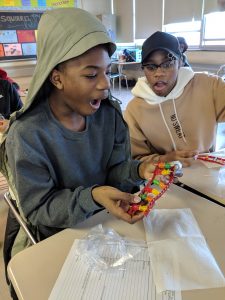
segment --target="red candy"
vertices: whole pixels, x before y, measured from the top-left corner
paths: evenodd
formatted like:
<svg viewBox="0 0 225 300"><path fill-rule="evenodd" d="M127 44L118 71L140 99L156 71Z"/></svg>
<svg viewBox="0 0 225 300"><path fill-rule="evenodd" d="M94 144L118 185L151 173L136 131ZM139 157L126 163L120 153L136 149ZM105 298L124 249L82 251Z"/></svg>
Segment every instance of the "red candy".
<svg viewBox="0 0 225 300"><path fill-rule="evenodd" d="M137 214L139 212L144 212L145 216L147 216L150 211L153 207L155 203L165 192L173 181L174 177L174 173L175 167L167 163L163 163L159 162L156 166L153 176L142 190L135 198L134 203L130 204L130 207L128 211L128 214L133 215ZM168 182L167 183L167 184L154 178L158 175L167 177ZM139 202L137 199L137 197L141 200ZM158 189L154 187L154 186L158 187Z"/></svg>

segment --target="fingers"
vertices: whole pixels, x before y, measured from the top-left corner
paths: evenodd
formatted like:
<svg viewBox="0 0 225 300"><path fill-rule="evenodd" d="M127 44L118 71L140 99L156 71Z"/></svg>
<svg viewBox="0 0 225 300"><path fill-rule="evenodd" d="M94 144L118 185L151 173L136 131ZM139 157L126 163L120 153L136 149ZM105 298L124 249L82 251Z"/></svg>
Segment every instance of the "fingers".
<svg viewBox="0 0 225 300"><path fill-rule="evenodd" d="M145 215L144 214L143 212L138 212L138 213L132 216L131 215L131 220L130 224L133 224L143 219Z"/></svg>
<svg viewBox="0 0 225 300"><path fill-rule="evenodd" d="M94 200L98 203L102 205L107 208L107 205L111 202L122 201L126 203L130 203L133 199L135 197L131 194L123 192L113 187L107 186L99 186L101 187L96 187L92 189L92 195Z"/></svg>
<svg viewBox="0 0 225 300"><path fill-rule="evenodd" d="M143 212L139 212L133 216L127 213L130 207L130 203L134 202L135 195L123 192L115 188L108 186L103 186L101 187L97 187L93 188L92 193L93 199L97 202L104 206L108 211L118 218L123 220L128 223L133 224L140 220L144 217L144 213Z"/></svg>
<svg viewBox="0 0 225 300"><path fill-rule="evenodd" d="M186 150L188 151L184 150L186 151L177 151L178 153L177 152L178 156L180 156L182 158L194 158L199 152L196 150Z"/></svg>
<svg viewBox="0 0 225 300"><path fill-rule="evenodd" d="M193 160L188 158L183 158L185 159L181 159L182 164L183 168L185 168L191 166Z"/></svg>
<svg viewBox="0 0 225 300"><path fill-rule="evenodd" d="M148 159L146 160L141 163L140 163L138 171L139 171L139 174L140 178L145 179L147 179L151 177L153 172L154 172L155 166L152 162L152 161Z"/></svg>
<svg viewBox="0 0 225 300"><path fill-rule="evenodd" d="M119 191L118 189L116 193L114 194L116 195L112 195L112 199L116 201L122 201L120 202L128 204L134 201L134 197L136 197L132 194L128 193Z"/></svg>
<svg viewBox="0 0 225 300"><path fill-rule="evenodd" d="M124 211L120 208L122 210L117 210L114 214L115 216L124 221L130 224L133 224L139 221L144 218L144 214L143 212L139 212L136 214L132 216L130 215L125 211Z"/></svg>
<svg viewBox="0 0 225 300"><path fill-rule="evenodd" d="M196 150L185 150L179 151L179 150L174 152L176 160L180 161L182 163L182 167L189 167L196 158L196 154L197 156L199 152ZM182 172L180 173L178 169L178 173L176 170L175 175L175 176L179 176L178 177L182 176Z"/></svg>
<svg viewBox="0 0 225 300"><path fill-rule="evenodd" d="M138 212L134 215L130 216L132 215L128 214L128 210L130 209L130 203L134 203L135 199L133 199L129 204L122 202L120 204L120 208L122 208L122 212L121 210L118 210L118 217L131 224L133 224L138 221L142 219L144 217L144 213L142 212ZM133 194L132 196L134 196Z"/></svg>

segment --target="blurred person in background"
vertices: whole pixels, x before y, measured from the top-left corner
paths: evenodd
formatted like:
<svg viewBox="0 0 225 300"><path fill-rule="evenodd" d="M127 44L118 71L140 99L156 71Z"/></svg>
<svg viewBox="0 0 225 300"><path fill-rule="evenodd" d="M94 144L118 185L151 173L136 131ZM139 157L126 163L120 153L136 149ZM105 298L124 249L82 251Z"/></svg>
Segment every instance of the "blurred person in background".
<svg viewBox="0 0 225 300"><path fill-rule="evenodd" d="M2 79L0 79L0 133L4 133L7 129L8 128L9 118L12 113L20 109L23 105L20 97L18 92L13 83L8 80Z"/></svg>
<svg viewBox="0 0 225 300"><path fill-rule="evenodd" d="M184 37L177 37L178 41L179 41L180 49L182 56L181 56L183 64L183 67L190 67L190 64L188 62L187 57L184 53L187 51L188 47L188 45Z"/></svg>

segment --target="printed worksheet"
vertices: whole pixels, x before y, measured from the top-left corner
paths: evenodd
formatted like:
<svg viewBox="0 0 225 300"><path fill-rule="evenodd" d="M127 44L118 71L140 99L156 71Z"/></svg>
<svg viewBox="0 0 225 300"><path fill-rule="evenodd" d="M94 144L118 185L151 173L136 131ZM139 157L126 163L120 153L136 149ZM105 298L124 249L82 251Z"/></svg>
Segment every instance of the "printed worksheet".
<svg viewBox="0 0 225 300"><path fill-rule="evenodd" d="M141 300L181 300L181 292L169 291L157 294L151 270L150 261L147 245L142 243L141 245L129 243L128 253L135 253L134 257L127 260L124 265L118 268L112 268L105 270L97 270L83 260L82 255L79 255L77 251L77 247L79 240L75 240L64 264L49 298L49 300L91 300ZM105 260L109 262L115 259L112 255L112 251L107 251L107 246L102 254Z"/></svg>

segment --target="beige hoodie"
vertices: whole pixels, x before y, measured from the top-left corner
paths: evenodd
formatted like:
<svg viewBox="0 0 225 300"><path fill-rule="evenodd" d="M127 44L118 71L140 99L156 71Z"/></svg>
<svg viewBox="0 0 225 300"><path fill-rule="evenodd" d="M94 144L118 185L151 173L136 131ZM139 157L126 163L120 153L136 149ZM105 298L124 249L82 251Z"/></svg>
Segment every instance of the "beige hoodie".
<svg viewBox="0 0 225 300"><path fill-rule="evenodd" d="M214 150L217 126L217 122L225 122L225 82L216 76L197 73L188 68L181 68L179 72L177 84L167 97L158 97L151 89L147 81L146 77L140 78L132 91L135 97L128 105L125 114L125 119L129 125L131 140L132 156L136 159L143 159L149 156L154 158L175 150L198 150L201 152L208 152Z"/></svg>

